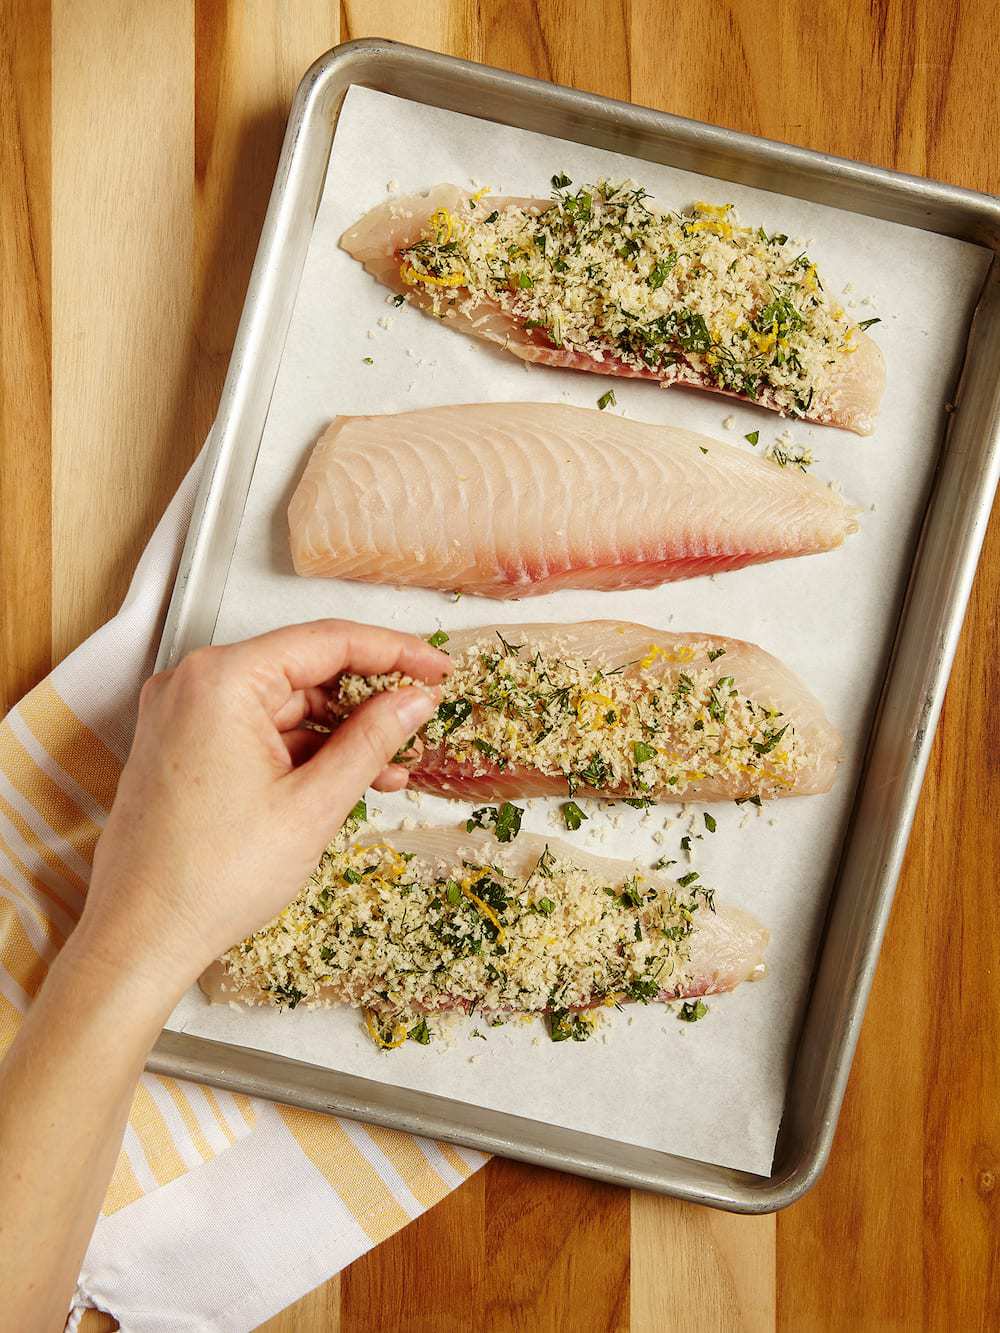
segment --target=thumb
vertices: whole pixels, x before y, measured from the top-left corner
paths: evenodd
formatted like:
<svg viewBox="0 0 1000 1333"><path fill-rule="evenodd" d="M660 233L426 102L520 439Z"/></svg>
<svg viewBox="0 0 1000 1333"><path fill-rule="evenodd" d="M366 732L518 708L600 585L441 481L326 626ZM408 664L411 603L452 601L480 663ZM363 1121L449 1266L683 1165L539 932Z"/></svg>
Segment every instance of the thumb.
<svg viewBox="0 0 1000 1333"><path fill-rule="evenodd" d="M438 690L413 686L374 695L353 711L312 758L289 774L285 780L295 788L293 799L306 804L320 806L322 823L339 827L358 799L399 750L432 715L438 705Z"/></svg>

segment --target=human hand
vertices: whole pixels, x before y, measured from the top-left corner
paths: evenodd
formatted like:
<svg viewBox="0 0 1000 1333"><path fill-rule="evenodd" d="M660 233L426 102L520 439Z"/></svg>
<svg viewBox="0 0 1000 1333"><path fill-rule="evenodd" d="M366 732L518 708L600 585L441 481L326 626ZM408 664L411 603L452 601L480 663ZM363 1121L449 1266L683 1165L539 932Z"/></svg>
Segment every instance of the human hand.
<svg viewBox="0 0 1000 1333"><path fill-rule="evenodd" d="M134 742L106 828L97 844L90 890L74 943L113 968L129 971L163 1002L172 1002L211 961L277 914L296 895L367 785L390 791L405 786L408 773L390 759L432 714L437 704L437 690L414 686L374 695L328 737L301 726L307 720L325 721L326 683L346 669L365 675L398 671L433 687L451 666L447 656L412 636L344 621L327 620L289 627L238 644L200 649L144 685Z"/></svg>

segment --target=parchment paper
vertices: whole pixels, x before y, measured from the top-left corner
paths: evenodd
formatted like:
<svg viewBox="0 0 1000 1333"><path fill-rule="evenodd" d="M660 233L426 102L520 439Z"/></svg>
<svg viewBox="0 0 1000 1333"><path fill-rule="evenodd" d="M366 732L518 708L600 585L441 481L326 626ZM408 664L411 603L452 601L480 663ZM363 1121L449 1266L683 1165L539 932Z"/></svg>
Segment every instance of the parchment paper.
<svg viewBox="0 0 1000 1333"><path fill-rule="evenodd" d="M845 763L830 795L772 802L758 815L751 807L713 806L718 832L709 835L699 807L664 806L647 813L586 803L592 819L568 840L648 865L662 853L688 861L677 845L690 824L701 837L692 862L723 901L749 908L771 928L767 979L711 1001L707 1018L689 1025L658 1004L613 1014L589 1042L552 1044L538 1022L493 1029L470 1021L455 1044L377 1051L353 1010L276 1012L210 1006L196 990L183 999L167 1026L609 1137L767 1175L818 935L921 516L964 346L967 325L988 264L986 251L953 240L426 107L355 86L346 100L216 632L216 641L229 641L281 624L332 614L419 631L501 622L618 617L665 628L732 635L758 642L803 675L846 738ZM523 365L491 346L466 339L413 309L393 309L384 290L337 246L342 231L395 188L404 194L447 181L521 195L548 195L550 175L562 171L579 183L632 177L670 207L700 199L735 202L744 221L804 239L824 281L858 319L882 316L871 332L885 352L889 384L874 438L791 423L792 438L815 451L814 474L837 482L863 509L862 530L839 551L626 594L564 592L513 603L294 576L289 558L285 508L311 446L331 417L469 401L565 401L589 408L613 386L621 414L693 428L744 447L744 433L760 430L759 452L789 425L771 413L707 395L632 381ZM442 799L368 796L381 826L396 827L403 819L454 825L468 808ZM530 801L523 827L552 835L554 802Z"/></svg>

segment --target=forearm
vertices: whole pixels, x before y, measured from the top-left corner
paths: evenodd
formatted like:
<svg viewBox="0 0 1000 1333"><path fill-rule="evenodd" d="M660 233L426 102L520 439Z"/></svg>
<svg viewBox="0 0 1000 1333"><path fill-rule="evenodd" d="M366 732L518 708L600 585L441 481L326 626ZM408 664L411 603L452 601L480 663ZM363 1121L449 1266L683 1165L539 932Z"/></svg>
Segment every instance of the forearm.
<svg viewBox="0 0 1000 1333"><path fill-rule="evenodd" d="M172 1001L120 969L117 974L88 948L83 937L74 936L57 960L0 1069L0 1303L6 1326L23 1330L62 1329L72 1292L117 1156L136 1081Z"/></svg>
<svg viewBox="0 0 1000 1333"><path fill-rule="evenodd" d="M391 759L437 707L435 687L450 668L449 658L420 639L336 620L282 629L246 643L202 649L144 685L134 743L96 852L84 916L51 972L0 1072L0 1326L17 1330L60 1329L114 1163L135 1084L149 1050L177 997L211 960L274 917L300 889L361 793L370 785L399 790L407 776ZM398 673L425 684L377 694L355 710L328 740L314 725L329 722L327 684L346 671L375 675Z"/></svg>

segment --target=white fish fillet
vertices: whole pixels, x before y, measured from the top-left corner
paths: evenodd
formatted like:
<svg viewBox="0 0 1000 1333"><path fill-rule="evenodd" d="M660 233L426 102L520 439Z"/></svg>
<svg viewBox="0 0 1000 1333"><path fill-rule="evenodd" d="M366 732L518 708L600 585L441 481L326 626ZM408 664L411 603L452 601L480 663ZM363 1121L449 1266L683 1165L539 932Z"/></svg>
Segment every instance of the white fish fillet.
<svg viewBox="0 0 1000 1333"><path fill-rule="evenodd" d="M423 194L396 197L372 209L341 237L341 246L381 283L392 290L406 295L408 302L429 311L433 299L425 288L407 285L400 276L400 251L418 241L433 214L441 209L452 213L464 207L472 193L450 184L440 184ZM484 300L468 312L449 310L445 322L450 329L500 345L504 350L528 362L615 376L656 380L668 388L672 372L638 368L609 356L599 361L583 353L549 345L539 330L526 329L492 301ZM885 385L885 364L880 348L864 331L857 336L855 353L843 360L838 376L822 400L817 400L806 419L818 424L838 426L862 435L871 434ZM482 214L515 206L539 214L552 205L547 199L492 195L481 200L478 206ZM723 391L708 379L696 384L685 381L686 386L747 400L746 395ZM757 406L774 407L765 391L754 401Z"/></svg>
<svg viewBox="0 0 1000 1333"><path fill-rule="evenodd" d="M833 785L842 750L842 737L827 719L819 702L793 672L757 645L724 636L663 631L628 622L595 620L573 624L511 624L450 632L445 648L457 661L469 648L497 649L496 629L524 660L539 654L567 658L583 658L604 673L626 668L624 676L637 675L637 665L657 650L645 671L670 683L683 671L692 677L709 667L720 676L731 676L740 694L782 715L776 725L791 724L801 760L792 786L775 783L766 795L791 796L821 794ZM462 763L443 744L435 747L426 742L410 773L410 785L434 793L478 802L568 793L565 776L508 764L502 767L481 753ZM692 782L679 794L672 786L643 793L650 799L688 802L742 799L761 790L761 772L747 773L742 768ZM697 746L703 735L692 733L686 767L697 768ZM577 789L585 794L608 797L623 794L612 790L595 790L582 783ZM602 746L614 745L614 727L600 732ZM690 657L690 645L699 645Z"/></svg>
<svg viewBox="0 0 1000 1333"><path fill-rule="evenodd" d="M858 527L854 509L834 490L793 467L780 467L747 451L679 428L661 427L562 404L502 403L458 405L392 415L337 418L318 440L288 508L291 548L297 573L513 598L570 588L609 589L650 587L669 581L835 548Z"/></svg>
<svg viewBox="0 0 1000 1333"><path fill-rule="evenodd" d="M528 876L547 847L553 855L606 880L609 886L621 886L634 872L635 867L629 862L600 857L558 840L525 833L508 845L499 844L489 835L442 828L404 832L366 831L360 838L366 845L383 844L414 857L438 873L470 860L500 866L516 877ZM656 998L669 1000L708 995L731 990L743 981L762 979L766 971L764 956L770 933L750 914L738 908L719 906L715 912L703 907L695 915L695 928L688 941L689 956L680 973L673 976L669 987ZM258 991L236 989L221 961L210 965L200 980L201 989L212 1002L223 1003L240 999L255 1003L267 998ZM663 873L644 872L643 884L670 889L673 882ZM324 989L320 999L330 1003L344 1002L346 997L338 990ZM428 1013L449 1007L444 1001L427 1007Z"/></svg>

